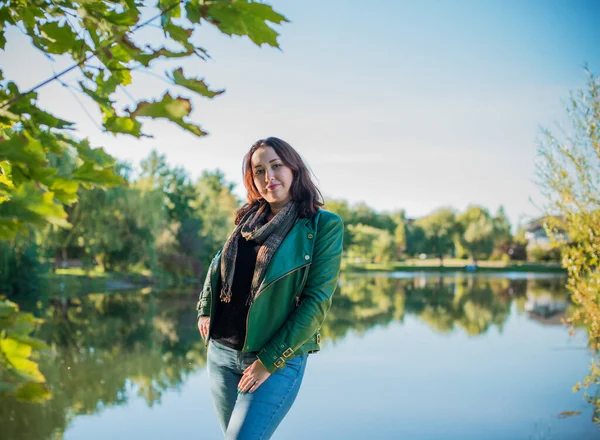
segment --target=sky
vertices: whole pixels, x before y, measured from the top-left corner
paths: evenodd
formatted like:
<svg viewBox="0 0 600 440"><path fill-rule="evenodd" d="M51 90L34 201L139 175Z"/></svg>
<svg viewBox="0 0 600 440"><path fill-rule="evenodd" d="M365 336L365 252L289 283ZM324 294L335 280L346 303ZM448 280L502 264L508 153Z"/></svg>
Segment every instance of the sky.
<svg viewBox="0 0 600 440"><path fill-rule="evenodd" d="M544 201L535 176L536 149L541 138L541 126L555 130L565 122L564 106L570 92L585 87L584 64L600 75L600 2L575 0L439 1L274 0L267 2L291 21L277 28L281 50L265 46L259 48L246 38L224 36L209 25L203 25L193 36L213 57L207 63L198 59L156 64L153 74L137 72L127 93L117 95L121 108L133 108L136 100L159 98L169 86L155 76L181 65L186 75L204 78L211 87L227 89L224 94L212 100L194 96L191 119L211 134L200 139L167 122L148 120L143 129L155 137L144 140L101 133L99 112L87 98L55 82L41 89L39 102L44 109L77 123L77 133L121 160L137 163L154 149L166 155L170 164L184 166L195 179L205 170L222 169L228 181L236 183L236 195L245 199L241 169L242 157L256 140L270 136L280 137L296 148L310 166L325 197L365 203L378 211L406 210L408 217L420 217L442 206L463 210L470 204L484 205L494 214L501 204L514 224L541 215ZM40 54L14 27L7 32L7 46L0 59L5 78L14 80L22 90L32 87L69 65L64 59L49 60ZM137 32L136 41L154 41L157 30L150 28ZM74 74L64 77L64 84L76 85L78 77ZM185 90L173 88L177 95L189 97Z"/></svg>

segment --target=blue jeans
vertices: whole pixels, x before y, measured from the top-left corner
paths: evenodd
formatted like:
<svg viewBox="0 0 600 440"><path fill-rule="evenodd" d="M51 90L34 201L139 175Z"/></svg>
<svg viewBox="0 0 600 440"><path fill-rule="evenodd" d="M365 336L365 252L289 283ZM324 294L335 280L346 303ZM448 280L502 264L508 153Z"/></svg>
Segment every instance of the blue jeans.
<svg viewBox="0 0 600 440"><path fill-rule="evenodd" d="M207 357L207 367L211 390L217 414L225 439L230 440L261 440L270 438L291 407L298 393L304 373L308 354L297 356L287 360L285 368L276 370L254 393L237 394L237 387L245 369L251 365L257 358L256 353L244 353L215 342L211 339L209 343Z"/></svg>

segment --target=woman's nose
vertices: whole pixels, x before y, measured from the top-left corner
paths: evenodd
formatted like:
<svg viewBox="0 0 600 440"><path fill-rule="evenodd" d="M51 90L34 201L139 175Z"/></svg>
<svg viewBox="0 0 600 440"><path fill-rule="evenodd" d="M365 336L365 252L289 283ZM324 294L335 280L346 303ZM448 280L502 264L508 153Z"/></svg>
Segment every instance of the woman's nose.
<svg viewBox="0 0 600 440"><path fill-rule="evenodd" d="M271 170L267 170L265 173L265 178L267 182L271 181L272 180L274 176L273 175L273 171Z"/></svg>

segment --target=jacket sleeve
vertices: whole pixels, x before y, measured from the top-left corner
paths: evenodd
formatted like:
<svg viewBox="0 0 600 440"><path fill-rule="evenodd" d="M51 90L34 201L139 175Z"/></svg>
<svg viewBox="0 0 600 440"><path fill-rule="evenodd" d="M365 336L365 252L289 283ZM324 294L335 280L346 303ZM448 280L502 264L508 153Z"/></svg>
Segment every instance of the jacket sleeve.
<svg viewBox="0 0 600 440"><path fill-rule="evenodd" d="M212 275L214 271L220 269L216 266L220 263L220 257L222 252L221 248L214 257L209 266L202 289L199 295L199 300L198 300L196 309L198 318L202 316L210 316L211 310L212 291L211 280Z"/></svg>
<svg viewBox="0 0 600 440"><path fill-rule="evenodd" d="M210 269L207 272L203 287L200 292L199 297L196 308L197 312L197 317L206 316L210 316L211 303L211 299L210 290L211 292L210 281L211 272Z"/></svg>
<svg viewBox="0 0 600 440"><path fill-rule="evenodd" d="M292 357L294 352L320 328L332 303L332 296L336 288L341 264L343 233L343 221L337 216L333 216L317 230L311 265L310 265L306 283L300 296L300 304L289 317L281 328L257 355L269 372L273 373L278 368L284 368L286 359Z"/></svg>

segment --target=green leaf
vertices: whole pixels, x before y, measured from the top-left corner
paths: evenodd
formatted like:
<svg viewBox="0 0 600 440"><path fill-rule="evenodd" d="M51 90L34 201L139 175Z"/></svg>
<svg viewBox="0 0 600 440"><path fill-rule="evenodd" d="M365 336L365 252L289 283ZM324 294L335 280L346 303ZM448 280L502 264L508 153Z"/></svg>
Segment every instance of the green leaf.
<svg viewBox="0 0 600 440"><path fill-rule="evenodd" d="M108 49L112 55L114 59L126 64L134 59L133 53L137 52L141 52L139 48L135 49L127 46L124 42L121 43L113 46ZM146 62L141 64L143 64L147 66Z"/></svg>
<svg viewBox="0 0 600 440"><path fill-rule="evenodd" d="M116 62L110 62L108 66L112 73L112 77L119 85L124 86L130 85L132 81L131 71L123 64L119 62L115 61Z"/></svg>
<svg viewBox="0 0 600 440"><path fill-rule="evenodd" d="M2 6L0 9L0 49L3 50L5 49L6 40L5 35L5 25L7 21L10 25L12 22L8 6Z"/></svg>
<svg viewBox="0 0 600 440"><path fill-rule="evenodd" d="M107 168L102 168L95 165L94 163L87 162L82 165L73 171L72 176L74 180L94 185L107 187L124 184L125 182L122 178L114 173L114 168L111 167Z"/></svg>
<svg viewBox="0 0 600 440"><path fill-rule="evenodd" d="M48 388L46 384L40 383L35 383L29 382L19 386L14 395L17 400L32 403L40 403L47 400L51 398L52 395Z"/></svg>
<svg viewBox="0 0 600 440"><path fill-rule="evenodd" d="M20 17L27 26L27 27L32 28L36 25L35 17L43 17L44 12L34 6L30 4L29 7L19 9Z"/></svg>
<svg viewBox="0 0 600 440"><path fill-rule="evenodd" d="M78 183L70 179L65 178L61 177L56 177L58 178L53 179L49 188L53 191L58 191L56 190L72 193L76 193L78 189Z"/></svg>
<svg viewBox="0 0 600 440"><path fill-rule="evenodd" d="M236 2L235 1L234 6L240 10L253 15L265 21L271 22L275 24L289 23L289 20L284 16L273 10L273 9L270 5L254 1L250 2L246 1Z"/></svg>
<svg viewBox="0 0 600 440"><path fill-rule="evenodd" d="M41 340L34 337L11 334L10 337L15 340L21 343L26 344L37 350L48 350L49 348L47 344Z"/></svg>
<svg viewBox="0 0 600 440"><path fill-rule="evenodd" d="M29 175L28 177L32 180L41 181L39 182L45 183L46 181L50 181L53 176L59 171L54 168L44 168L36 166L29 166Z"/></svg>
<svg viewBox="0 0 600 440"><path fill-rule="evenodd" d="M191 38L193 33L193 29L187 29L172 23L168 23L163 26L165 32L168 36L182 45L187 49L194 46L189 42Z"/></svg>
<svg viewBox="0 0 600 440"><path fill-rule="evenodd" d="M105 152L103 148L100 147L96 148L92 148L89 144L88 140L77 140L65 135L57 134L58 139L71 145L77 149L78 156L85 162L91 162L102 168L110 167L114 166L116 162L114 158Z"/></svg>
<svg viewBox="0 0 600 440"><path fill-rule="evenodd" d="M67 215L61 204L55 203L53 192L44 192L40 189L32 182L26 182L14 190L10 195L9 200L0 204L0 239L9 239L14 237L14 234L28 225L39 226L43 226L47 223L51 223L64 228L70 227L69 223L66 221Z"/></svg>
<svg viewBox="0 0 600 440"><path fill-rule="evenodd" d="M44 149L40 142L32 138L26 134L17 134L15 133L10 136L8 140L4 140L0 139L0 160L7 160L13 163L20 163L29 166L42 166L46 164L46 158Z"/></svg>
<svg viewBox="0 0 600 440"><path fill-rule="evenodd" d="M168 119L188 131L197 136L203 136L207 134L199 126L185 122L183 118L190 114L192 108L190 100L179 97L173 99L167 91L161 101L151 102L144 101L139 103L134 111L129 113L133 117L150 117L155 119L160 118Z"/></svg>
<svg viewBox="0 0 600 440"><path fill-rule="evenodd" d="M161 58L159 57L170 58L180 58L188 56L192 54L196 54L203 59L210 58L206 50L198 47L191 47L182 52L177 52L161 47L162 48L152 51L152 59Z"/></svg>
<svg viewBox="0 0 600 440"><path fill-rule="evenodd" d="M126 10L122 12L118 13L114 11L104 14L103 18L107 21L113 24L120 26L130 27L136 25L139 19L139 11L136 7L136 9Z"/></svg>
<svg viewBox="0 0 600 440"><path fill-rule="evenodd" d="M279 34L268 25L267 21L277 24L289 21L284 16L274 11L271 6L259 3L243 1L239 1L226 4L222 4L218 3L210 6L205 17L206 20L218 27L220 31L228 35L232 35L247 36L257 45L267 44L274 47L278 47L277 38Z"/></svg>
<svg viewBox="0 0 600 440"><path fill-rule="evenodd" d="M102 111L107 112L113 111L113 101L109 99L109 97L96 92L87 87L80 81L80 86L83 92L89 96L98 103Z"/></svg>
<svg viewBox="0 0 600 440"><path fill-rule="evenodd" d="M61 177L57 177L52 180L49 186L49 189L54 192L55 197L61 202L69 205L77 201L77 191L79 187L79 183L70 179Z"/></svg>
<svg viewBox="0 0 600 440"><path fill-rule="evenodd" d="M190 78L186 78L183 73L183 69L179 68L172 72L172 76L167 75L174 83L184 87L194 92L207 97L212 98L224 92L224 90L210 90L207 86L202 79Z"/></svg>
<svg viewBox="0 0 600 440"><path fill-rule="evenodd" d="M59 156L63 155L67 145L62 142L56 137L56 133L48 131L43 131L36 134L42 144L49 153L53 153Z"/></svg>
<svg viewBox="0 0 600 440"><path fill-rule="evenodd" d="M144 135L141 131L141 123L133 118L127 117L111 116L104 121L104 127L106 131L113 133L117 133L128 134L138 138Z"/></svg>
<svg viewBox="0 0 600 440"><path fill-rule="evenodd" d="M45 125L50 128L63 129L70 129L74 128L74 123L69 121L64 120L56 117L51 114L40 109L36 107L31 107L29 113L31 117L31 123L38 125Z"/></svg>
<svg viewBox="0 0 600 440"><path fill-rule="evenodd" d="M193 23L200 24L202 16L199 5L194 2L187 2L185 5L186 15L187 19L191 22Z"/></svg>
<svg viewBox="0 0 600 440"><path fill-rule="evenodd" d="M66 23L63 27L57 22L48 22L42 25L38 25L42 38L37 38L37 40L46 52L56 54L63 54L68 52L73 53L78 53L83 48L83 42L79 39L77 34ZM34 36L34 42L36 39Z"/></svg>
<svg viewBox="0 0 600 440"><path fill-rule="evenodd" d="M163 47L156 50L149 45L142 49L136 45L125 35L121 43L117 46L113 46L110 50L114 57L118 60L125 63L133 60L141 63L144 67L148 67L151 61L158 58L177 58L186 57L190 55L195 54L204 59L207 55L203 49L194 47L192 44L188 44L186 38L185 50L180 52L171 51Z"/></svg>
<svg viewBox="0 0 600 440"><path fill-rule="evenodd" d="M38 321L32 314L28 313L20 313L15 319L8 332L8 334L27 335L33 332Z"/></svg>

